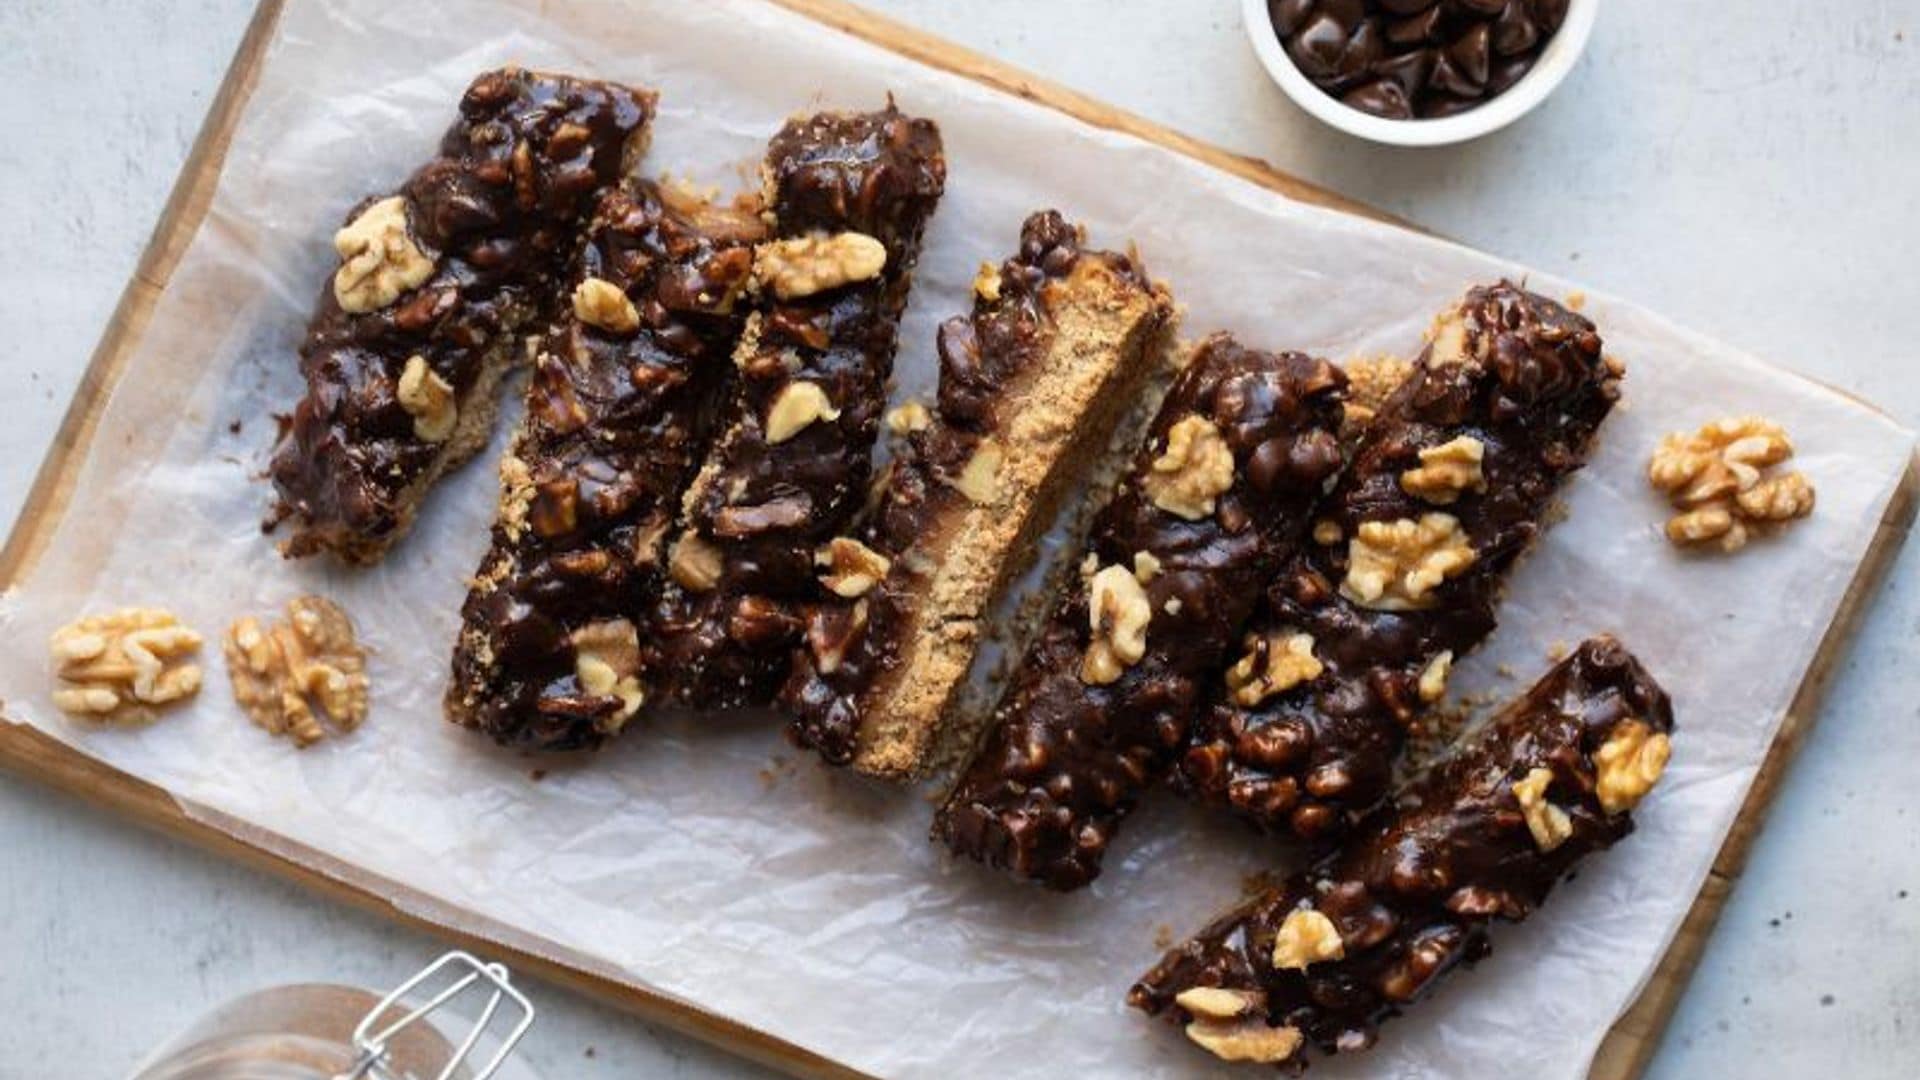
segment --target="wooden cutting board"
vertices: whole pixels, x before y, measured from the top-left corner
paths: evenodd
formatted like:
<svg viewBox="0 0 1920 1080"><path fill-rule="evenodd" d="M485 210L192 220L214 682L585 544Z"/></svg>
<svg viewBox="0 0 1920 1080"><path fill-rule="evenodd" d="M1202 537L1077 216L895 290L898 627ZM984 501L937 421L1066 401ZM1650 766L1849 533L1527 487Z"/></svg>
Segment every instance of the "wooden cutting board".
<svg viewBox="0 0 1920 1080"><path fill-rule="evenodd" d="M314 867L327 865L316 853L269 851L190 816L164 791L83 755L23 724L0 724L0 762L142 824L468 948L507 960L514 967L597 997L645 1018L794 1075L844 1077L858 1074L806 1050L686 1005L633 988L582 964L506 946L490 937L451 929L416 914L429 909L423 898L392 882L349 884ZM234 128L248 99L285 0L262 0L250 24L135 274L107 326L0 557L0 591L24 579L60 522L110 391L147 327L154 306L207 211ZM1719 856L1681 929L1635 1004L1615 1025L1597 1054L1590 1080L1630 1080L1644 1071L1741 870L1794 754L1806 737L1868 597L1872 596L1912 526L1920 467L1910 466L1800 688ZM1402 225L1370 207L1129 114L839 0L772 0L786 8L929 65L1063 112L1085 122L1150 141L1293 199Z"/></svg>

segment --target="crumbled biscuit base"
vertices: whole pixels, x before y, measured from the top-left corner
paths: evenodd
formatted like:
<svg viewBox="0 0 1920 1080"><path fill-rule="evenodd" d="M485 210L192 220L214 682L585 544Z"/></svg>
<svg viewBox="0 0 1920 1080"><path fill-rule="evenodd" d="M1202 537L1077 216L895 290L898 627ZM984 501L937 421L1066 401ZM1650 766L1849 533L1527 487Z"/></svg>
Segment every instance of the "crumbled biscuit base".
<svg viewBox="0 0 1920 1080"><path fill-rule="evenodd" d="M596 277L588 277L577 286L572 295L572 306L576 317L581 322L607 332L617 334L631 334L639 328L640 323L638 310L622 289L612 282Z"/></svg>
<svg viewBox="0 0 1920 1080"><path fill-rule="evenodd" d="M804 381L794 381L781 390L770 407L765 424L765 436L768 443L777 444L787 441L815 422L837 420L841 414L818 384Z"/></svg>
<svg viewBox="0 0 1920 1080"><path fill-rule="evenodd" d="M1088 612L1092 635L1080 672L1082 681L1090 685L1106 685L1117 681L1125 671L1145 657L1147 628L1152 616L1151 606L1138 578L1126 567L1115 565L1103 568L1093 575L1089 588Z"/></svg>
<svg viewBox="0 0 1920 1080"><path fill-rule="evenodd" d="M249 615L230 625L222 644L235 699L256 725L273 735L289 735L303 749L326 736L321 717L341 732L351 732L365 720L368 709L369 682L365 670L365 652L357 642L350 619L338 605L320 596L301 596L288 603L286 621L268 626Z"/></svg>
<svg viewBox="0 0 1920 1080"><path fill-rule="evenodd" d="M334 244L342 262L333 279L334 297L344 311L357 314L379 310L394 302L399 296L423 283L433 274L435 263L412 238L407 222L405 198L397 195L375 202L334 235Z"/></svg>
<svg viewBox="0 0 1920 1080"><path fill-rule="evenodd" d="M877 277L886 267L887 251L879 240L858 232L846 232L833 235L818 234L765 243L757 249L753 273L754 279L782 300L793 300Z"/></svg>
<svg viewBox="0 0 1920 1080"><path fill-rule="evenodd" d="M172 705L197 693L203 679L199 665L181 661L201 646L200 634L181 624L172 613L158 609L126 608L104 615L84 618L57 630L50 639L50 649L60 683L51 696L56 707L69 714L115 725L139 725L154 719L154 706Z"/></svg>
<svg viewBox="0 0 1920 1080"><path fill-rule="evenodd" d="M1314 654L1315 638L1305 633L1282 632L1268 636L1250 635L1246 643L1247 651L1226 673L1225 678L1232 700L1241 706L1254 707L1271 697L1318 678L1325 667Z"/></svg>
<svg viewBox="0 0 1920 1080"><path fill-rule="evenodd" d="M1428 513L1417 519L1361 523L1349 544L1349 566L1339 591L1351 601L1373 610L1421 610L1433 604L1432 591L1446 580L1465 571L1475 561L1476 555L1457 519L1448 513Z"/></svg>
<svg viewBox="0 0 1920 1080"><path fill-rule="evenodd" d="M1409 361L1389 355L1352 359L1341 366L1349 381L1343 424L1350 429L1370 421L1384 403L1412 373L1413 366Z"/></svg>
<svg viewBox="0 0 1920 1080"><path fill-rule="evenodd" d="M1650 792L1663 774L1671 754L1670 736L1663 733L1654 733L1643 721L1631 720L1619 723L1608 739L1593 755L1597 769L1596 794L1604 811L1610 815L1616 815L1632 809Z"/></svg>
<svg viewBox="0 0 1920 1080"><path fill-rule="evenodd" d="M891 567L891 561L857 539L838 536L816 552L814 557L815 565L827 570L819 580L835 595L849 599L860 597L886 577Z"/></svg>
<svg viewBox="0 0 1920 1080"><path fill-rule="evenodd" d="M1526 824L1538 848L1549 852L1556 849L1572 835L1572 822L1567 812L1547 799L1546 792L1554 776L1549 769L1537 767L1529 771L1526 776L1512 784L1512 791L1519 805Z"/></svg>
<svg viewBox="0 0 1920 1080"><path fill-rule="evenodd" d="M1399 479L1400 486L1406 493L1438 505L1451 505L1466 491L1485 492L1486 479L1482 470L1485 447L1481 441L1470 436L1461 436L1443 444L1419 451L1420 466L1403 472Z"/></svg>
<svg viewBox="0 0 1920 1080"><path fill-rule="evenodd" d="M1692 546L1715 543L1726 553L1742 549L1752 536L1752 526L1784 522L1810 515L1815 503L1814 489L1804 475L1795 471L1771 476L1765 471L1793 456L1793 445L1780 425L1756 416L1719 418L1691 434L1673 433L1664 437L1649 460L1647 474L1651 486L1667 495L1678 513L1666 523L1666 536L1677 545Z"/></svg>
<svg viewBox="0 0 1920 1080"><path fill-rule="evenodd" d="M1180 419L1169 429L1166 448L1151 464L1151 470L1142 483L1143 489L1156 507L1187 520L1198 521L1214 513L1218 496L1231 489L1234 481L1234 457L1219 429L1207 418L1194 414Z"/></svg>
<svg viewBox="0 0 1920 1080"><path fill-rule="evenodd" d="M452 386L429 366L424 356L416 354L409 357L396 386L396 399L413 419L414 434L423 441L437 443L447 440L455 429L458 414Z"/></svg>
<svg viewBox="0 0 1920 1080"><path fill-rule="evenodd" d="M1280 970L1304 970L1314 963L1338 960L1344 957L1344 944L1334 923L1323 913L1312 908L1299 908L1289 913L1276 934L1272 955L1273 966Z"/></svg>

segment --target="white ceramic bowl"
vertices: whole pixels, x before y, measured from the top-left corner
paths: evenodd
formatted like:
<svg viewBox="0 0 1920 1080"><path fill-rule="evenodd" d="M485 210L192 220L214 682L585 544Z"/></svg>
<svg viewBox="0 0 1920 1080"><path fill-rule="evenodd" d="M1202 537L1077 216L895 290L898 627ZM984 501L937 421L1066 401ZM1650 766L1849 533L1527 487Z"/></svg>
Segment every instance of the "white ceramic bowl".
<svg viewBox="0 0 1920 1080"><path fill-rule="evenodd" d="M1402 146L1438 146L1468 141L1506 126L1541 103L1565 78L1587 46L1601 0L1571 0L1565 21L1530 71L1508 90L1475 109L1438 119L1392 120L1348 106L1321 90L1302 74L1285 51L1270 18L1267 0L1243 0L1243 21L1254 50L1271 77L1297 105L1320 120L1349 134L1383 144Z"/></svg>

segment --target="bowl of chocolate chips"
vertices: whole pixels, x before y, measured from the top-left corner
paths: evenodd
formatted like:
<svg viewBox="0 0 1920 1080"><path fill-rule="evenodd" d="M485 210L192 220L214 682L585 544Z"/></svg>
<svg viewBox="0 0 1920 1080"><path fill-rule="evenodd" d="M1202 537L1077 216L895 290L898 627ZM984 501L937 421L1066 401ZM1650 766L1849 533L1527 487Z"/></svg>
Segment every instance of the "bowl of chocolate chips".
<svg viewBox="0 0 1920 1080"><path fill-rule="evenodd" d="M1574 66L1590 35L1601 0L1244 0L1244 19L1256 52L1269 74L1298 105L1326 123L1354 135L1391 145L1432 146L1465 141L1504 127L1544 100Z"/></svg>

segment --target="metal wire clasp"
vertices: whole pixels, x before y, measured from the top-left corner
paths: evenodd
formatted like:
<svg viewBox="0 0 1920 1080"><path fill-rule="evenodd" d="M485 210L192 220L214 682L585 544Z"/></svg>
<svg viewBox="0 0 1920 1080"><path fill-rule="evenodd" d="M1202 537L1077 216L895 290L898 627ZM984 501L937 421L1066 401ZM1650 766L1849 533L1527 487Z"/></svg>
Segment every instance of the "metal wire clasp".
<svg viewBox="0 0 1920 1080"><path fill-rule="evenodd" d="M536 1013L530 1001L510 984L510 973L504 965L484 963L461 950L445 954L386 995L360 1022L351 1037L356 1055L352 1067L333 1080L358 1080L371 1075L386 1057L391 1040L406 1027L420 1021L482 981L491 984L491 993L469 1033L453 1052L435 1080L451 1080L492 1023L503 1001L509 998L520 1013L485 1066L471 1074L471 1080L488 1080L499 1068L532 1024ZM423 986L434 982L445 972L457 975L452 983L386 1026L379 1026L386 1014L403 1009L403 1000Z"/></svg>

